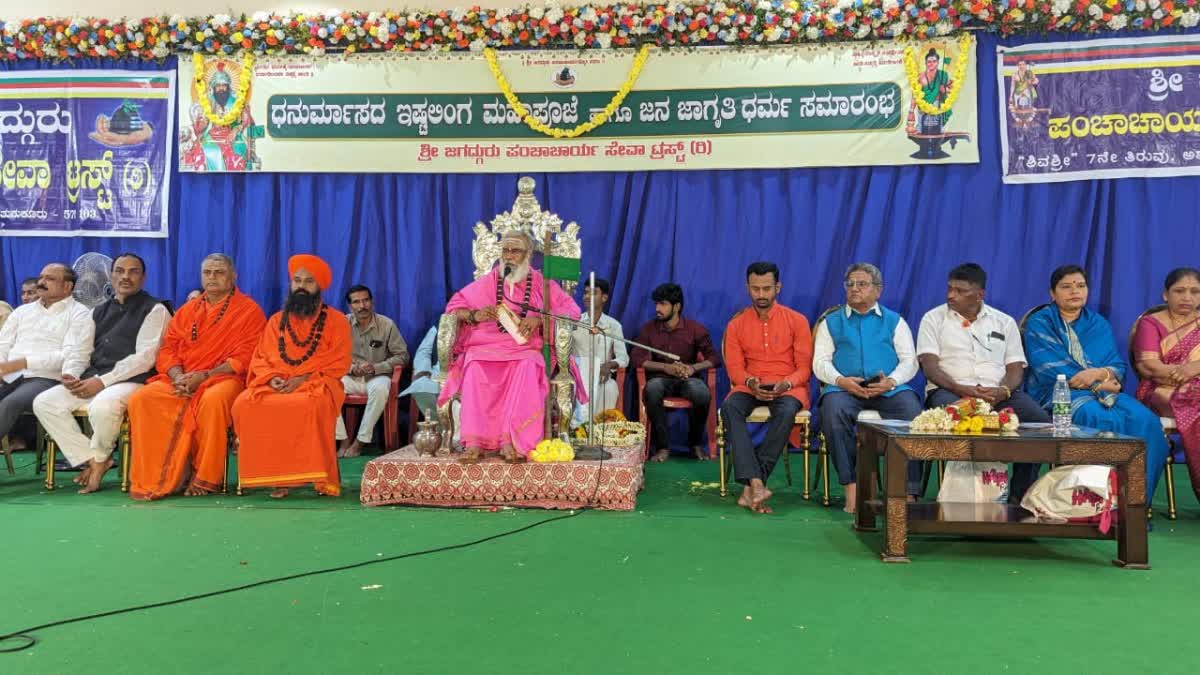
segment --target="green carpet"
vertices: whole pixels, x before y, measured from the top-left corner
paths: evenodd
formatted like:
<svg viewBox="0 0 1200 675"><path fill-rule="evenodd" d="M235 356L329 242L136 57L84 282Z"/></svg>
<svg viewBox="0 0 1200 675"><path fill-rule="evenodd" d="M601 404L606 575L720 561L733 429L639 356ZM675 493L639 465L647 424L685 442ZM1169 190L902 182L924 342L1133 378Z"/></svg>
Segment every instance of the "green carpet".
<svg viewBox="0 0 1200 675"><path fill-rule="evenodd" d="M1155 531L1150 534L1151 572L1128 571L1111 566L1116 542L1061 540L1002 542L917 538L910 543L911 565L885 565L878 560L879 536L853 533L848 514L800 499L799 488L780 488L772 516L755 516L718 497L715 465L677 459L650 467L637 512L591 512L472 548L292 581L181 605L44 630L33 649L0 656L0 673L705 673L862 672L887 673L1195 672L1194 658L1178 642L1196 615L1200 513L1184 471L1177 471L1179 521L1163 519L1165 488L1160 489ZM354 488L337 500L315 497L308 489L275 503L262 490L243 497L174 498L150 504L132 502L118 491L112 474L102 494L77 496L61 474L59 491L46 494L31 469L32 455L21 453L17 478L0 472L7 582L0 592L0 633L72 616L198 593L272 577L467 541L533 523L563 512L360 508ZM343 460L343 485L356 486L365 460Z"/></svg>

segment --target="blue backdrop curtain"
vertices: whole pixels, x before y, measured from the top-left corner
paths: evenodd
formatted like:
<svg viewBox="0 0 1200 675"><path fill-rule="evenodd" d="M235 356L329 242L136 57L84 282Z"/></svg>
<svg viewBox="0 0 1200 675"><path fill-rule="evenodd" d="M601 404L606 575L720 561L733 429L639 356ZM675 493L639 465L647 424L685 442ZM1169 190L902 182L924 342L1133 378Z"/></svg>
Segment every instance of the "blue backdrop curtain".
<svg viewBox="0 0 1200 675"><path fill-rule="evenodd" d="M1200 177L1129 179L1021 186L1001 183L994 36L980 35L978 54L980 165L673 172L534 174L543 206L581 224L585 269L614 283L610 312L622 322L629 337L653 314L649 294L658 283L674 280L685 288L685 313L707 324L717 340L731 314L749 303L743 285L746 264L771 259L782 267L782 301L813 318L824 308L843 300L842 273L852 261L870 261L881 267L885 280L882 302L903 314L915 329L923 313L944 300L946 271L962 261L977 261L990 272L987 301L1016 317L1047 298L1048 277L1054 266L1080 262L1093 276L1091 303L1111 320L1122 346L1132 321L1147 305L1160 301L1162 278L1171 267L1196 264L1200 232L1194 221ZM198 262L211 251L225 251L238 261L241 287L271 312L279 307L285 290L287 256L298 251L325 256L336 272L327 300L342 305L341 290L360 281L374 288L378 311L393 317L414 347L454 289L471 280L471 226L511 206L518 175L324 174L201 175L172 174L171 236L165 240L81 238L1 238L4 298L14 301L19 281L52 260L70 261L87 251L140 253L149 263L148 291L179 302L198 282ZM164 64L120 64L142 69L175 68L173 59ZM117 65L96 60L62 67L92 68ZM0 69L57 67L20 61ZM329 152L360 152L356 147L333 148Z"/></svg>

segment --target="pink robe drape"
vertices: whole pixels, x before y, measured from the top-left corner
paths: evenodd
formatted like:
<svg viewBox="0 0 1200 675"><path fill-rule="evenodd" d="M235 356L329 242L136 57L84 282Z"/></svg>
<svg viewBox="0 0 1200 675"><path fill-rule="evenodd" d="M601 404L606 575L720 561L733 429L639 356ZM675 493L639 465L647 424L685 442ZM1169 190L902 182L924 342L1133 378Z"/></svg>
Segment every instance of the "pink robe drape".
<svg viewBox="0 0 1200 675"><path fill-rule="evenodd" d="M462 445L494 452L509 444L522 455L527 455L543 437L545 399L549 389L542 350L544 344L540 325L525 345L519 345L492 320L475 325L460 324L458 337L452 351L446 379L439 397L439 406L459 395L461 403L460 430ZM478 309L496 304L497 268L455 293L444 310L449 313L461 309ZM504 289L504 302L519 317L526 284L530 284L530 306L542 308L542 279L540 271L532 270L524 282ZM550 312L575 319L580 317L580 307L553 281L550 285ZM582 382L572 363L571 368L579 392L583 392Z"/></svg>
<svg viewBox="0 0 1200 675"><path fill-rule="evenodd" d="M1173 417L1182 440L1192 486L1196 496L1200 500L1200 377L1178 386L1157 383L1147 379L1141 379L1136 395L1137 399L1159 415ZM1181 365L1200 359L1200 324L1193 321L1173 331L1152 315L1142 317L1137 324L1133 341L1134 360L1156 359L1167 365Z"/></svg>

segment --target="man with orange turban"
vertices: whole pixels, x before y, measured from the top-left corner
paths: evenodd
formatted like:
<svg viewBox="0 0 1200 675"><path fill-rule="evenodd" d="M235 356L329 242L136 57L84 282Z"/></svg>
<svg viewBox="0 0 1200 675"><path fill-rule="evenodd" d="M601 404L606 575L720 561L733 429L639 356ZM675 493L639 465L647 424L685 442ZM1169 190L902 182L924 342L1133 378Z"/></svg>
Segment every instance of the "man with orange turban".
<svg viewBox="0 0 1200 675"><path fill-rule="evenodd" d="M234 428L239 440L239 488L268 486L276 488L270 495L275 498L287 497L290 487L312 483L319 494L338 496L340 488L335 446L335 426L345 397L341 377L350 369L352 348L350 325L345 316L322 303L321 294L332 282L332 270L322 259L311 255L296 255L289 258L290 289L283 310L270 318L251 360L246 390L238 397L233 407Z"/></svg>
<svg viewBox="0 0 1200 675"><path fill-rule="evenodd" d="M224 485L231 411L234 400L243 391L249 360L266 319L256 302L236 288L237 273L232 259L217 252L204 258L201 267L202 294L183 305L169 323L156 357L156 375L130 397L128 405L132 448L131 471L131 497L142 500L160 499L183 488L189 497L214 492Z"/></svg>

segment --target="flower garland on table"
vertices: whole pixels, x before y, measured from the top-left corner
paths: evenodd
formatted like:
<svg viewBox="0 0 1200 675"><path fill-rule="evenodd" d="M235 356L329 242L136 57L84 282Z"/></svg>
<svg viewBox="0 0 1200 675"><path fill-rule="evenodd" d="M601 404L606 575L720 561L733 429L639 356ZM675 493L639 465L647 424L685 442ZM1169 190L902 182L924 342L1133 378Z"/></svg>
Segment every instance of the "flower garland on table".
<svg viewBox="0 0 1200 675"><path fill-rule="evenodd" d="M601 113L571 129L562 129L549 126L531 114L514 92L499 66L494 49L490 48L484 49L484 54L493 77L511 108L528 127L537 132L557 139L566 138L574 138L590 132L606 123L617 110L632 90L650 53L651 45L645 44L639 50L625 81Z"/></svg>
<svg viewBox="0 0 1200 675"><path fill-rule="evenodd" d="M222 115L218 116L214 113L210 99L205 90L205 73L204 56L199 52L193 52L193 73L195 93L206 117L213 125L228 126L239 120L248 96L253 68L254 56L252 52L246 51L242 57L242 64L237 87L234 93L233 105ZM219 68L223 68L223 64L218 64Z"/></svg>
<svg viewBox="0 0 1200 675"><path fill-rule="evenodd" d="M911 43L905 47L904 60L904 66L913 100L921 111L928 115L940 115L950 111L957 100L965 79L968 62L968 57L973 39L970 34L965 33L958 38L958 58L953 68L950 89L946 93L946 97L941 106L935 106L927 102L917 93L922 89L919 80L920 71L917 61L914 47Z"/></svg>
<svg viewBox="0 0 1200 675"><path fill-rule="evenodd" d="M984 399L972 398L963 398L949 405L924 411L911 422L910 427L913 431L964 433L981 433L985 431L1004 432L1016 431L1021 421L1010 406L996 412Z"/></svg>
<svg viewBox="0 0 1200 675"><path fill-rule="evenodd" d="M971 27L1005 35L1058 33L1101 34L1117 31L1152 31L1195 27L1200 21L1200 0L802 0L687 0L683 2L597 4L569 7L555 3L525 4L509 10L472 8L467 9L366 12L219 14L186 17L178 15L125 20L76 17L53 17L0 22L0 59L62 59L129 56L160 60L181 51L231 55L243 49L260 54L321 54L331 50L354 52L402 52L481 51L486 47L604 49L652 43L661 46L805 44L846 40L882 40L907 37L920 39L946 35Z"/></svg>

